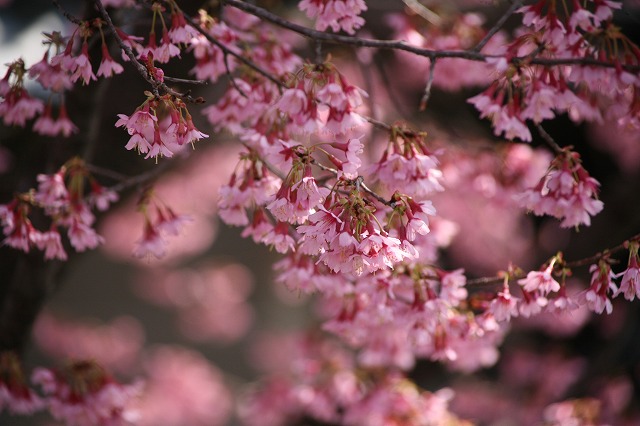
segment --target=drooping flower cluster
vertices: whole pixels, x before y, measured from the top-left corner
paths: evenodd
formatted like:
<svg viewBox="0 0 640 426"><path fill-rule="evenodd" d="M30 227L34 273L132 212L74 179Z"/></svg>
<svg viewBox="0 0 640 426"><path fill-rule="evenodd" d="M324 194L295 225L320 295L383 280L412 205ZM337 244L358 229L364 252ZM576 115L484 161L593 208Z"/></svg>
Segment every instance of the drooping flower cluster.
<svg viewBox="0 0 640 426"><path fill-rule="evenodd" d="M640 51L612 24L613 10L621 7L621 3L602 0L595 0L583 3L573 2L562 10L556 2L540 0L520 9L524 23L531 31L516 38L507 48L503 59L495 61L497 71L502 74L486 91L468 100L481 112L481 117L491 118L496 136L504 133L505 138L531 141L531 135L524 121L531 120L535 123L554 118L558 113L567 113L572 120L602 122L604 116L617 121L621 126L638 128L638 76L624 68L640 64ZM511 61L515 58L527 58L531 56L539 57L541 61L570 58L587 61L607 61L615 66L610 68L578 64L567 67L550 67L543 64L535 65Z"/></svg>
<svg viewBox="0 0 640 426"><path fill-rule="evenodd" d="M32 414L43 409L45 404L43 400L28 386L20 361L15 353L7 351L0 351L0 413L6 411L12 414Z"/></svg>
<svg viewBox="0 0 640 426"><path fill-rule="evenodd" d="M316 18L315 28L321 31L323 31L330 27L334 32L338 32L342 30L350 34L354 34L356 30L363 26L365 22L363 18L359 16L362 12L367 10L367 6L364 0L301 0L298 6L300 10L305 11L309 18Z"/></svg>
<svg viewBox="0 0 640 426"><path fill-rule="evenodd" d="M45 402L54 419L64 421L66 425L77 426L82 426L93 424L125 425L137 420L137 413L131 408L135 398L140 396L142 383L135 383L131 385L122 385L109 376L101 366L91 361L75 361L63 370L57 371L41 368L34 370L32 380L41 387L46 396Z"/></svg>
<svg viewBox="0 0 640 426"><path fill-rule="evenodd" d="M524 192L519 198L521 205L537 215L549 215L563 220L560 225L567 228L583 225L590 226L591 218L603 209L603 202L597 199L599 184L582 166L579 154L566 148L553 160L547 173L536 186Z"/></svg>
<svg viewBox="0 0 640 426"><path fill-rule="evenodd" d="M244 227L242 234L287 256L277 264L277 279L293 291L318 294L323 330L338 336L354 350L309 340L291 366L291 375L271 380L249 400L242 416L248 424L309 420L347 424L457 424L448 410L449 392L428 393L419 389L400 370L410 370L419 358L442 362L454 370L469 372L496 364L500 344L512 319L548 313L562 314L581 306L600 313L613 311L611 299L622 294L629 300L640 297L637 237L628 243L629 261L626 270L614 275L608 256L597 257L589 289L569 296L565 279L572 271L559 253L538 270L524 271L510 267L498 284L476 292L461 269L440 270L439 250L450 243L459 226L435 214L436 195L455 184L498 205L512 207L515 192L524 208L561 219L563 227L587 226L604 205L597 198L599 184L582 166L579 155L568 148L558 154L536 186L521 193L541 159L528 146L479 150L464 156L454 149L437 150L426 142L426 133L378 121L379 116L396 114L371 102L371 118L365 118L362 85L377 90L378 70L363 70L364 84L330 60L321 61L322 42L317 40L315 64L298 57L284 32L264 24L257 16L288 27L267 11L249 15L228 2L215 18L201 10L195 24L173 1L147 3L151 23L147 38L130 35L100 19L82 22L68 40L52 32L42 61L29 68L18 59L0 82L0 114L5 125L22 126L34 119L33 130L44 136L70 136L79 130L69 118L63 91L122 73L124 68L112 58L104 34L114 33L131 51L123 51L123 61L132 61L152 87L145 102L130 115L120 114L115 126L125 128L130 138L125 146L150 158L174 157L183 146L208 136L196 128L186 104L194 99L165 86L164 70L154 65L193 55L191 75L213 83L227 75L227 91L203 112L216 131L226 130L245 145L238 165L220 192L218 212L226 224ZM485 31L481 15L436 18L425 30L407 18L392 18L391 26L406 43L379 43L430 66L416 78L448 91L493 81L485 91L469 100L493 125L496 136L532 141L527 120L537 125L565 113L575 122L611 119L629 128L640 127L639 79L633 72L640 62L640 51L612 23L612 13L620 4L604 0L563 3L541 0L520 9L524 25L504 49L505 34ZM117 196L95 182L82 161L72 160L53 175L38 175L39 187L0 206L0 220L5 237L3 243L23 251L42 250L46 259L67 259L59 228L67 228L70 244L78 251L96 247L103 239L93 231L93 208L104 211ZM155 377L143 424L215 423L226 420L231 402L216 373L199 358L169 350L159 351L149 365ZM117 384L96 364L81 361L62 371L39 370L35 376L47 395L46 402L55 418L71 424L119 423L134 419L123 403L138 392ZM168 277L161 287L178 300L156 302L180 306L181 329L188 338L236 338L233 332L211 325L225 315L243 317L227 327L245 330L250 312L212 307L225 298L185 272ZM188 219L145 192L137 205L144 218L143 233L133 250L136 257L164 256L166 236L178 234ZM364 25L364 0L302 0L298 8L315 20L316 29L353 34ZM10 374L0 374L0 410L31 412L42 402L23 384L18 370L1 365ZM33 99L25 89L26 74L59 96L57 119L53 119L56 102ZM164 409L176 385L193 397L173 411ZM46 232L36 230L33 209L42 209L52 228ZM370 162L379 131L390 133L377 161ZM91 56L99 32L102 60L96 73ZM136 2L125 0L104 0L99 6L130 7ZM325 34L331 41L359 46L355 38ZM484 259L498 257L483 239ZM373 66L372 55L360 50L357 55ZM460 232L461 240L479 240L472 233ZM433 12L418 7L420 20ZM501 220L488 214L491 227ZM182 370L180 362L195 367Z"/></svg>
<svg viewBox="0 0 640 426"><path fill-rule="evenodd" d="M45 259L53 259L66 260L68 256L62 242L59 227L66 228L70 245L78 252L96 248L104 239L93 230L95 217L91 209L106 210L112 202L117 201L117 194L99 184L90 173L82 160L76 158L67 162L53 175L38 175L38 188L16 196L9 204L0 205L0 219L5 237L3 244L28 252L33 248L43 251ZM41 208L50 219L50 228L46 231L41 231L35 228L30 218L33 208ZM86 191L87 179L90 189Z"/></svg>
<svg viewBox="0 0 640 426"><path fill-rule="evenodd" d="M435 192L443 191L442 180L442 173L438 167L439 162L434 152L429 149L425 142L426 134L413 132L407 129L398 128L394 127L391 132L391 137L383 154L379 161L368 168L367 173L375 181L380 183L380 188L389 194L401 188L403 192L419 199L423 199Z"/></svg>
<svg viewBox="0 0 640 426"><path fill-rule="evenodd" d="M349 130L359 126L363 123L362 117L354 111L361 105L364 92L359 88L348 83L344 76L340 74L334 65L329 62L316 65L307 64L303 66L300 75L292 76L287 88L275 105L279 112L285 114L292 123L295 130L305 133L315 133L325 129L335 134L343 134Z"/></svg>
<svg viewBox="0 0 640 426"><path fill-rule="evenodd" d="M132 254L139 258L146 258L152 255L157 258L162 258L166 253L166 236L178 236L181 232L185 224L191 220L190 216L175 213L170 207L160 203L159 199L154 194L153 190L149 189L143 193L138 203L138 209L144 216L143 235L137 242Z"/></svg>
<svg viewBox="0 0 640 426"><path fill-rule="evenodd" d="M160 98L150 97L130 116L119 114L119 120L115 123L115 127L124 127L131 137L125 147L128 151L134 149L139 153L146 154L145 158L155 158L157 162L158 157L171 157L186 144L191 144L208 136L195 128L192 118L184 102L169 95L166 95Z"/></svg>
<svg viewBox="0 0 640 426"><path fill-rule="evenodd" d="M419 389L415 384L398 372L363 368L356 363L351 354L335 342L322 336L295 336L289 344L292 361L287 364L283 371L276 371L242 401L240 414L245 424L258 424L268 426L292 423L305 418L325 422L349 425L379 425L400 424L407 425L442 424L465 424L448 410L448 403L453 393L446 390L432 393Z"/></svg>

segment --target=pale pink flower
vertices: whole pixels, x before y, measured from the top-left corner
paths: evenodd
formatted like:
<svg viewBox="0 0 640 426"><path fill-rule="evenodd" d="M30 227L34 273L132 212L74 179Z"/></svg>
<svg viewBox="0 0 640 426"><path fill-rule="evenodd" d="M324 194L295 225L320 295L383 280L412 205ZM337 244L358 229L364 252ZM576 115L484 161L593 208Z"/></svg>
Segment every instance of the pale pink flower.
<svg viewBox="0 0 640 426"><path fill-rule="evenodd" d="M45 89L49 89L54 92L62 92L71 89L73 86L69 73L62 69L61 65L52 65L49 61L49 51L47 50L44 55L43 59L29 68L29 76L37 80Z"/></svg>
<svg viewBox="0 0 640 426"><path fill-rule="evenodd" d="M409 241L414 241L417 235L415 234L426 235L430 232L429 225L429 216L435 215L435 209L433 206L432 202L427 200L417 203L412 199L407 197L406 201L408 209L404 211L407 218L406 231L406 239Z"/></svg>
<svg viewBox="0 0 640 426"><path fill-rule="evenodd" d="M143 364L147 376L144 393L139 405L140 418L137 424L144 426L172 426L195 425L222 426L226 423L233 407L231 395L225 384L223 374L205 359L200 353L179 347L161 346L156 348L145 357Z"/></svg>
<svg viewBox="0 0 640 426"><path fill-rule="evenodd" d="M82 79L84 85L89 84L91 80L98 80L93 72L91 63L89 58L88 49L88 44L86 40L83 43L80 55L75 58L75 65L73 68L73 72L71 76L71 81L74 83L80 79Z"/></svg>
<svg viewBox="0 0 640 426"><path fill-rule="evenodd" d="M61 170L51 175L41 174L37 175L38 187L33 199L38 203L41 204L45 211L52 212L58 211L69 202L69 194L64 179L65 170Z"/></svg>
<svg viewBox="0 0 640 426"><path fill-rule="evenodd" d="M518 306L519 299L512 296L509 291L508 287L504 287L503 291L499 292L489 305L488 312L492 313L496 321L501 322L510 320L510 318L518 316Z"/></svg>
<svg viewBox="0 0 640 426"><path fill-rule="evenodd" d="M102 44L102 58L97 74L98 77L102 76L106 78L112 77L115 74L119 74L123 72L124 68L120 64L113 60L109 52L106 44Z"/></svg>
<svg viewBox="0 0 640 426"><path fill-rule="evenodd" d="M315 212L316 208L321 204L329 193L328 189L318 187L312 174L310 165L297 162L294 164L292 169L278 192L274 201L267 205L267 209L280 221L294 224L299 223L304 223L309 215Z"/></svg>
<svg viewBox="0 0 640 426"><path fill-rule="evenodd" d="M41 116L36 119L33 125L33 131L42 135L47 136L55 136L56 134L54 121L51 114L52 109L51 104L47 104Z"/></svg>
<svg viewBox="0 0 640 426"><path fill-rule="evenodd" d="M108 189L102 186L95 182L92 182L91 187L91 193L89 194L88 201L90 205L96 208L100 211L106 211L110 205L117 201L119 197L115 191Z"/></svg>
<svg viewBox="0 0 640 426"><path fill-rule="evenodd" d="M539 292L543 295L547 295L551 292L556 292L560 290L560 285L552 276L553 268L553 264L550 264L544 271L530 271L525 278L518 280L518 283L523 286L523 289L528 292Z"/></svg>
<svg viewBox="0 0 640 426"><path fill-rule="evenodd" d="M173 57L180 57L181 51L179 47L172 43L170 36L166 27L163 30L162 40L161 45L156 48L154 52L154 59L161 63L167 63Z"/></svg>
<svg viewBox="0 0 640 426"><path fill-rule="evenodd" d="M601 211L604 204L596 198L599 184L581 165L579 154L571 151L565 150L554 159L547 174L541 179L535 187L527 190L521 195L517 196L519 203L537 215L547 214L562 219L561 227L574 227L582 225L590 226L591 217Z"/></svg>
<svg viewBox="0 0 640 426"><path fill-rule="evenodd" d="M626 270L618 274L617 277L623 276L619 288L614 295L615 298L622 293L623 293L626 300L633 301L635 297L640 298L640 265L638 261L638 243L633 241L630 245L628 265Z"/></svg>
<svg viewBox="0 0 640 426"><path fill-rule="evenodd" d="M168 33L169 37L173 43L178 44L188 44L192 38L196 37L199 33L192 27L188 25L182 12L178 11L172 9L171 14L171 27Z"/></svg>
<svg viewBox="0 0 640 426"><path fill-rule="evenodd" d="M355 179L358 177L358 172L362 164L361 156L364 150L364 146L360 140L361 138L349 138L345 143L333 142L330 146L336 150L331 152L336 154L332 154L329 158L338 169L338 178Z"/></svg>
<svg viewBox="0 0 640 426"><path fill-rule="evenodd" d="M319 259L328 267L335 272L353 273L360 276L364 271L364 265L361 257L355 256L358 242L354 236L349 232L340 232L338 233L332 233L333 239L329 240L329 248L320 254Z"/></svg>
<svg viewBox="0 0 640 426"><path fill-rule="evenodd" d="M282 97L278 101L275 106L282 111L292 116L298 115L306 110L310 101L304 91L298 88L291 88L283 91Z"/></svg>
<svg viewBox="0 0 640 426"><path fill-rule="evenodd" d="M523 297L520 301L518 305L519 312L522 317L527 318L539 314L548 303L548 301L545 297L523 290Z"/></svg>
<svg viewBox="0 0 640 426"><path fill-rule="evenodd" d="M69 137L70 135L78 132L77 126L69 119L65 103L61 103L58 117L53 123L53 130L54 135L61 134L65 137Z"/></svg>
<svg viewBox="0 0 640 426"><path fill-rule="evenodd" d="M3 116L3 121L6 126L16 125L24 128L26 121L33 118L44 110L44 104L40 99L32 98L25 89L16 87L11 89L0 103L0 116Z"/></svg>
<svg viewBox="0 0 640 426"><path fill-rule="evenodd" d="M298 5L299 9L305 12L309 18L316 18L315 29L323 31L330 27L335 32L343 30L349 34L354 34L356 30L364 25L364 19L358 15L367 9L366 3L362 0L303 0Z"/></svg>
<svg viewBox="0 0 640 426"><path fill-rule="evenodd" d="M167 243L159 231L159 229L148 221L146 221L142 237L136 241L136 245L133 251L133 255L138 258L150 258L152 254L155 258L160 259L166 255L166 247Z"/></svg>
<svg viewBox="0 0 640 426"><path fill-rule="evenodd" d="M68 366L64 372L56 372L43 368L36 368L32 375L32 381L40 385L47 396L46 403L51 414L56 420L60 420L71 426L89 426L99 424L126 424L137 420L138 416L132 407L135 398L139 397L142 391L142 382L137 382L130 385L125 385L118 383L105 372L103 368L93 361L76 361Z"/></svg>
<svg viewBox="0 0 640 426"><path fill-rule="evenodd" d="M71 224L68 229L68 236L71 244L77 251L81 252L89 249L93 249L104 242L104 238L96 233L96 231L89 225L77 219L73 219Z"/></svg>
<svg viewBox="0 0 640 426"><path fill-rule="evenodd" d="M300 251L305 254L314 255L322 253L328 248L327 243L335 238L343 223L334 213L319 205L318 211L309 216L309 225L302 225L297 228L297 232L302 235L300 242Z"/></svg>
<svg viewBox="0 0 640 426"><path fill-rule="evenodd" d="M263 236L262 241L265 245L273 246L277 252L285 254L290 251L295 251L295 243L293 239L289 234L289 224L286 222L278 222L274 228L270 229L268 233Z"/></svg>
<svg viewBox="0 0 640 426"><path fill-rule="evenodd" d="M613 281L615 277L610 266L605 260L601 260L597 264L591 265L589 270L592 274L590 287L586 290L580 293L579 299L582 303L586 303L590 310L600 314L606 310L607 314L611 314L613 307L609 295L617 293L617 288Z"/></svg>
<svg viewBox="0 0 640 426"><path fill-rule="evenodd" d="M182 231L184 226L188 223L194 221L191 216L184 214L177 214L170 208L166 207L164 210L158 209L158 219L155 226L158 231L174 236L178 236Z"/></svg>
<svg viewBox="0 0 640 426"><path fill-rule="evenodd" d="M31 415L44 408L44 402L26 383L22 366L16 354L11 351L4 351L0 353L0 414L5 410L12 414Z"/></svg>
<svg viewBox="0 0 640 426"><path fill-rule="evenodd" d="M465 288L466 284L466 277L463 269L458 269L450 272L444 271L438 271L441 281L441 287L439 297L448 303L452 306L458 306L462 301L466 300L468 293L467 289Z"/></svg>
<svg viewBox="0 0 640 426"><path fill-rule="evenodd" d="M60 233L55 229L38 234L34 239L34 243L39 249L44 251L44 260L56 259L64 261L68 258L67 254L62 246Z"/></svg>

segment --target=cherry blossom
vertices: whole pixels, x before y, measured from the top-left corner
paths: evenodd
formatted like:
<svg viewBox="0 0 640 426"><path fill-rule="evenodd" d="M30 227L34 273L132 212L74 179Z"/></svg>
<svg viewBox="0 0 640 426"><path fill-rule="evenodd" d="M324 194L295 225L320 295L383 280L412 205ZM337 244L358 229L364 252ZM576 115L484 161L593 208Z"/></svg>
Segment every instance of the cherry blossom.
<svg viewBox="0 0 640 426"><path fill-rule="evenodd" d="M529 424L544 422L577 422L579 402L560 402L573 383L587 384L618 404L615 414L623 413L623 390L578 377L582 359L571 365L554 358L508 359L520 339L505 339L508 333L529 329L559 337L578 333L591 312L613 314L613 297L640 298L638 235L569 261L559 249L575 255L573 229L554 232L555 222L530 218L521 209L557 218L561 228L588 227L605 206L599 198L600 184L586 168L595 158L579 137L556 144L551 132L564 116L568 124L608 122L633 134L640 126L640 51L613 14L622 4L605 0L512 2L500 19L483 4L464 14L455 7L409 1L384 14L359 0L304 0L297 3L298 15L232 0L190 16L175 1L145 2L110 0L96 3L85 17L62 12L74 24L69 35L45 32L44 53L30 68L21 58L10 63L0 83L0 114L11 138L31 130L44 138L42 155L31 156L39 170L30 176L21 155L40 148L0 148L0 174L16 172L16 192L0 205L3 247L19 251L17 266L36 264L24 254L57 264L109 241L123 241L120 256L141 276L135 290L146 301L174 311L179 335L199 344L243 343L256 312L250 305L251 279L243 266L210 264L203 251L215 239L216 215L227 225L240 227L237 233L271 249L278 296L292 304L304 304L308 330L271 349L257 348L253 357L268 374L240 398L237 419L248 424L326 423L352 425L466 424L448 409L488 424L508 421ZM34 334L53 356L101 356L119 372L145 371L149 385L121 385L96 361L70 361L62 369L37 368L32 376L43 397L29 387L15 356L0 355L0 410L27 415L46 407L55 420L68 424L225 424L234 406L227 380L238 390L244 378L228 377L195 352L177 347L143 348L144 332L137 326L71 327L44 315ZM114 126L127 132L112 146L103 144L95 121L68 115L81 109L77 89L101 78L125 78L125 69L145 87L137 106L108 105L108 111L121 111ZM422 390L422 368L433 363L463 375L498 364L491 374L452 382L456 389ZM136 170L136 163L108 164L117 146L169 165ZM167 243L182 240L185 229L195 232L177 263ZM151 187L168 176L175 178L169 205ZM604 342L622 322L614 315L594 331ZM479 137L469 111L490 122L493 138ZM24 318L10 326L27 335L37 306L26 306ZM466 101L475 108L445 108L471 87L476 92ZM119 223L120 235L95 230L102 217ZM590 263L590 284L567 281ZM225 239L210 252L232 256L236 248ZM630 251L626 269L613 272L618 254ZM95 90L96 103L116 101L108 91ZM599 166L591 171L606 187L612 184ZM8 286L5 306L22 306ZM196 145L216 131L212 150ZM119 197L124 197L117 216L111 212ZM508 413L510 417L492 418L493 410ZM507 346L507 360L500 360L502 344ZM305 14L313 23L294 23ZM125 67L113 59L119 49ZM488 389L494 375L501 385ZM136 219L139 233L129 230Z"/></svg>
<svg viewBox="0 0 640 426"><path fill-rule="evenodd" d="M561 227L576 227L580 225L590 226L592 216L600 212L603 208L603 203L596 198L600 184L583 168L578 154L567 149L562 151L553 161L549 170L536 186L523 193L519 198L520 203L537 215L547 214L562 219Z"/></svg>
<svg viewBox="0 0 640 426"><path fill-rule="evenodd" d="M305 11L309 18L316 18L316 29L323 31L330 27L335 32L342 30L350 34L352 34L364 24L364 19L358 15L367 9L367 6L363 0L302 0L299 5L300 10Z"/></svg>
<svg viewBox="0 0 640 426"><path fill-rule="evenodd" d="M624 298L632 302L636 297L640 298L640 266L638 258L638 242L630 243L629 250L629 257L627 269L616 276L621 278L620 286L614 295L614 297L624 293Z"/></svg>
<svg viewBox="0 0 640 426"><path fill-rule="evenodd" d="M9 351L2 351L0 354L0 413L5 410L12 414L21 414L23 415L32 414L43 409L45 404L44 400L39 397L28 385L20 362L16 354Z"/></svg>
<svg viewBox="0 0 640 426"><path fill-rule="evenodd" d="M129 385L123 385L117 382L105 372L101 366L91 361L76 361L68 366L64 372L41 368L34 370L31 380L42 388L46 396L45 400L47 407L54 418L63 421L67 424L77 426L96 424L126 424L136 420L138 415L132 408L133 399L140 395L142 386L140 382Z"/></svg>

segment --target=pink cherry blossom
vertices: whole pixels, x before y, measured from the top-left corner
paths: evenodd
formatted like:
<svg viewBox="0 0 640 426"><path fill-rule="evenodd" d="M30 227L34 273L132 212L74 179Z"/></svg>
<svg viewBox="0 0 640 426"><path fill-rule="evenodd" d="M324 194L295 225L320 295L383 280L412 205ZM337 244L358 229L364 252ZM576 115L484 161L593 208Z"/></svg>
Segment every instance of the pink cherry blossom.
<svg viewBox="0 0 640 426"><path fill-rule="evenodd" d="M74 83L80 79L82 79L83 84L89 84L91 80L98 80L93 72L88 52L88 44L85 39L83 43L81 53L75 59L75 66L73 66L73 72L71 76L71 81Z"/></svg>
<svg viewBox="0 0 640 426"><path fill-rule="evenodd" d="M630 244L628 265L626 270L618 274L617 277L623 276L622 277L619 288L614 295L614 298L621 294L624 294L624 298L630 301L633 301L635 297L640 298L640 265L638 259L638 243L636 242Z"/></svg>
<svg viewBox="0 0 640 426"><path fill-rule="evenodd" d="M39 397L34 390L29 387L26 381L22 366L16 354L10 351L2 351L0 354L0 413L6 410L11 414L31 415L43 409L45 404L44 400Z"/></svg>
<svg viewBox="0 0 640 426"><path fill-rule="evenodd" d="M138 382L131 385L122 385L109 376L103 368L93 361L75 361L63 372L54 371L44 368L35 369L32 376L32 382L40 385L46 395L46 404L49 411L54 418L74 426L87 426L97 424L124 424L137 420L137 412L132 409L132 401L141 394L142 383Z"/></svg>
<svg viewBox="0 0 640 426"><path fill-rule="evenodd" d="M335 32L343 30L349 34L354 34L357 29L364 25L364 19L359 16L363 11L367 10L367 6L363 0L302 0L299 5L300 10L305 11L309 18L316 18L316 29L323 31L330 27Z"/></svg>
<svg viewBox="0 0 640 426"><path fill-rule="evenodd" d="M523 286L523 289L527 292L539 292L543 295L546 295L552 292L556 292L560 290L560 284L552 277L553 267L553 262L544 271L530 271L525 278L518 280L518 283Z"/></svg>
<svg viewBox="0 0 640 426"><path fill-rule="evenodd" d="M102 59L97 73L97 77L102 76L106 78L112 77L113 75L122 73L125 69L120 64L114 61L109 52L107 44L102 44Z"/></svg>
<svg viewBox="0 0 640 426"><path fill-rule="evenodd" d="M613 280L615 276L611 270L610 266L605 260L601 260L598 264L591 265L589 270L592 274L590 287L579 295L579 300L587 305L589 309L599 314L603 313L606 309L607 314L611 314L613 307L610 298L610 294L615 294L618 289Z"/></svg>

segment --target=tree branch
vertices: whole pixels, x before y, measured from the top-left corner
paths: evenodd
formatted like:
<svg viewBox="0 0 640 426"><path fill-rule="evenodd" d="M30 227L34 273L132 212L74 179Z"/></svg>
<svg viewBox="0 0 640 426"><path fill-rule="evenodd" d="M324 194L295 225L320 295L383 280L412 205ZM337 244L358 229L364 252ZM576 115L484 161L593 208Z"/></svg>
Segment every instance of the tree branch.
<svg viewBox="0 0 640 426"><path fill-rule="evenodd" d="M239 0L221 0L222 3L239 9L308 38L315 40L320 40L328 43L373 48L404 51L432 59L439 58L456 58L474 61L483 62L490 58L501 58L504 56L483 54L472 50L433 50L410 45L403 41L397 40L387 40L369 39L330 33L314 30L288 21L264 9ZM569 65L578 65L595 66L609 68L616 68L616 64L589 58L533 58L527 57L512 57L509 62L519 66L527 64L546 66ZM628 71L640 71L640 65L622 65L621 67Z"/></svg>
<svg viewBox="0 0 640 426"><path fill-rule="evenodd" d="M516 10L522 6L522 0L515 0L509 8L505 13L488 32L482 40L471 50L479 53L482 49L490 40L503 26L506 22L516 11Z"/></svg>

